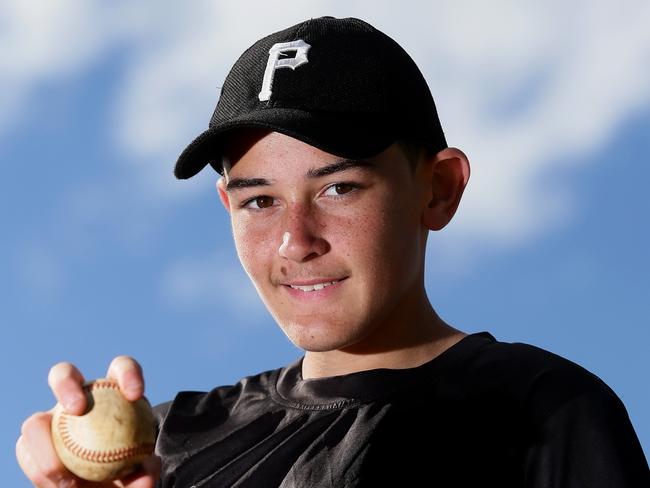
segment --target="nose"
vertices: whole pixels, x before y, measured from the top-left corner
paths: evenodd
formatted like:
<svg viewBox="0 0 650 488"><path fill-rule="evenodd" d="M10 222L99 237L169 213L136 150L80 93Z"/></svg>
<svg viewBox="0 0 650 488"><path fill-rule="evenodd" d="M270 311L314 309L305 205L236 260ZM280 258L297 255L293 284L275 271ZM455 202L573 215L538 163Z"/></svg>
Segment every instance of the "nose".
<svg viewBox="0 0 650 488"><path fill-rule="evenodd" d="M328 243L320 234L319 230L321 226L315 215L302 205L296 205L288 208L285 216L283 229L282 240L278 250L279 254L284 258L296 262L305 262L327 253L330 247Z"/></svg>

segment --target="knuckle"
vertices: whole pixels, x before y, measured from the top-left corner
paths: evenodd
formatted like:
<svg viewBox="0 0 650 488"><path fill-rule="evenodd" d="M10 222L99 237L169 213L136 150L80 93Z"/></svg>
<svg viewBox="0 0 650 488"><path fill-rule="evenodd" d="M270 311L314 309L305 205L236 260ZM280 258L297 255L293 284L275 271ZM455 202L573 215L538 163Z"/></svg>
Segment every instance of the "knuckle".
<svg viewBox="0 0 650 488"><path fill-rule="evenodd" d="M15 453L18 460L22 459L24 456L24 437L22 433L21 434L18 438L15 445Z"/></svg>
<svg viewBox="0 0 650 488"><path fill-rule="evenodd" d="M52 483L54 476L52 469L46 468L42 468L41 471L34 473L34 475L39 481L39 483L44 485L47 483Z"/></svg>
<svg viewBox="0 0 650 488"><path fill-rule="evenodd" d="M32 482L36 488L45 487L48 483L49 485L49 481L45 475L40 472L34 472L36 473L31 473L29 477Z"/></svg>
<svg viewBox="0 0 650 488"><path fill-rule="evenodd" d="M21 437L28 435L35 428L37 428L41 425L48 415L47 413L43 412L36 412L23 421L21 428Z"/></svg>
<svg viewBox="0 0 650 488"><path fill-rule="evenodd" d="M17 460L20 467L27 478L32 482L34 486L39 487L51 486L50 482L40 470L36 466L33 462L26 444L24 436L20 436L17 441L15 451Z"/></svg>
<svg viewBox="0 0 650 488"><path fill-rule="evenodd" d="M26 435L26 434L30 429L32 423L34 422L33 418L35 414L34 414L23 421L21 425L21 438Z"/></svg>
<svg viewBox="0 0 650 488"><path fill-rule="evenodd" d="M64 473L62 473L60 467L50 464L42 468L39 474L46 480L58 482L64 478Z"/></svg>
<svg viewBox="0 0 650 488"><path fill-rule="evenodd" d="M34 470L34 474L40 477L42 484L49 486L53 485L60 486L70 486L70 483L73 479L70 474L57 458L51 458L40 464L38 468Z"/></svg>

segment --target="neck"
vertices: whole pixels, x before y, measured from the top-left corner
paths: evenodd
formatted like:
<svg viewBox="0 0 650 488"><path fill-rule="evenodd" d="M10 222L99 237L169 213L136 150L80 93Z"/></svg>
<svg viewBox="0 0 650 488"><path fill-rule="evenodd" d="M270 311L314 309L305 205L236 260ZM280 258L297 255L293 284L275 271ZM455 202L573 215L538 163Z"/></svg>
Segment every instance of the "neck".
<svg viewBox="0 0 650 488"><path fill-rule="evenodd" d="M304 379L327 377L380 368L401 369L416 367L431 360L462 339L466 334L453 328L442 320L431 306L422 287L421 293L417 293L414 298L396 308L374 331L371 335L359 343L337 350L319 352L307 351L303 360L302 375Z"/></svg>

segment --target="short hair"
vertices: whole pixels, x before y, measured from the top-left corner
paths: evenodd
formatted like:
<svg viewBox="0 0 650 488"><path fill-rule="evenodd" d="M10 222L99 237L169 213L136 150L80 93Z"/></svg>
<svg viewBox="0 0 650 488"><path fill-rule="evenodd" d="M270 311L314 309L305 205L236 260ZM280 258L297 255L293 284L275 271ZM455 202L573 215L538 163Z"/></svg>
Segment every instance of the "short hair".
<svg viewBox="0 0 650 488"><path fill-rule="evenodd" d="M406 140L400 140L396 142L396 144L406 157L412 171L414 172L423 156L426 158L432 157L437 153L432 147L418 142Z"/></svg>

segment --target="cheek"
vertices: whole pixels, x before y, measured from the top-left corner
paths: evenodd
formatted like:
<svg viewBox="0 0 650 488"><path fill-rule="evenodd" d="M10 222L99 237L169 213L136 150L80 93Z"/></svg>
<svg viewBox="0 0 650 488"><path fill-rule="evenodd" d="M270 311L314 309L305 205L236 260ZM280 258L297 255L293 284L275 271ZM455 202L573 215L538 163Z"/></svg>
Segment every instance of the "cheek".
<svg viewBox="0 0 650 488"><path fill-rule="evenodd" d="M381 270L382 262L387 251L388 224L385 211L376 203L371 206L366 206L360 211L351 212L347 215L341 215L334 219L329 219L327 227L327 235L335 255L351 266L353 272L360 278L364 276L369 280L374 280Z"/></svg>
<svg viewBox="0 0 650 488"><path fill-rule="evenodd" d="M274 237L274 233L264 227L245 221L237 221L233 220L232 225L234 241L238 256L245 270L251 278L255 279L260 274L261 270L265 269L275 253L277 253L280 244Z"/></svg>
<svg viewBox="0 0 650 488"><path fill-rule="evenodd" d="M394 202L385 202L362 216L349 226L350 237L347 241L347 248L354 252L355 259L362 264L372 281L377 285L381 284L382 289L387 289L398 281L397 277L402 276L406 279L410 279L413 271L417 266L419 251L419 219L414 209L409 208L405 205L398 205Z"/></svg>

